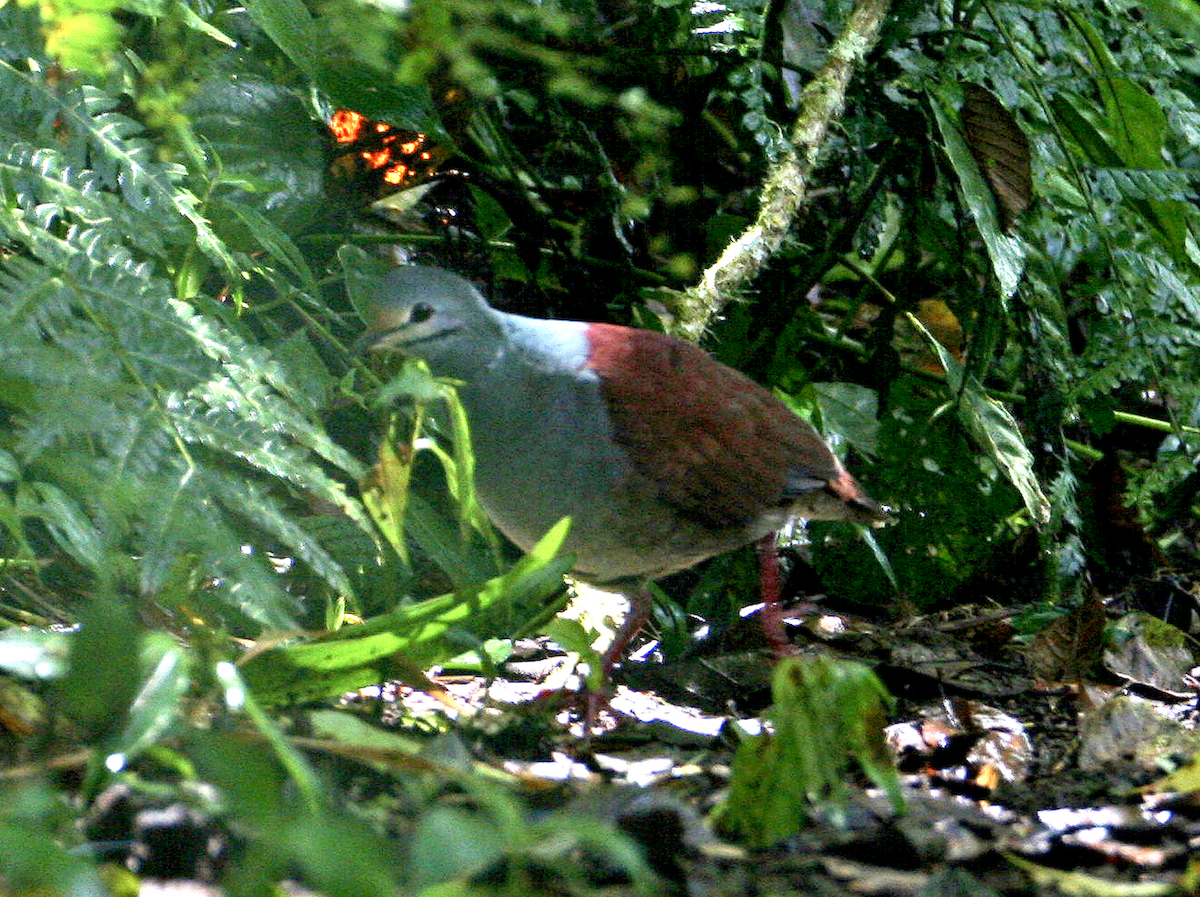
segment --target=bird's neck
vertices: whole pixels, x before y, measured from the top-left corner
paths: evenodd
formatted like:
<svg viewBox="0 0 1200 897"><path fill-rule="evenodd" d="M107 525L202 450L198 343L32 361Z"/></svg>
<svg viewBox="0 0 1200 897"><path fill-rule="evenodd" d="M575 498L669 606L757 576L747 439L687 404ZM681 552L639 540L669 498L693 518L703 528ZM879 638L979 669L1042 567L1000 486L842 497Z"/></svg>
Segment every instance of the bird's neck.
<svg viewBox="0 0 1200 897"><path fill-rule="evenodd" d="M503 350L497 353L493 364L505 366L511 370L519 368L545 373L563 373L572 375L586 367L590 352L585 323L573 321L559 321L530 318L506 313L503 317Z"/></svg>
<svg viewBox="0 0 1200 897"><path fill-rule="evenodd" d="M502 440L518 438L528 432L528 428L544 426L542 419L550 410L568 405L580 381L592 378L586 370L589 350L585 323L566 321L552 321L501 314L502 334L496 347L489 346L477 355L482 363L473 371L459 376L463 381L460 393L474 428Z"/></svg>

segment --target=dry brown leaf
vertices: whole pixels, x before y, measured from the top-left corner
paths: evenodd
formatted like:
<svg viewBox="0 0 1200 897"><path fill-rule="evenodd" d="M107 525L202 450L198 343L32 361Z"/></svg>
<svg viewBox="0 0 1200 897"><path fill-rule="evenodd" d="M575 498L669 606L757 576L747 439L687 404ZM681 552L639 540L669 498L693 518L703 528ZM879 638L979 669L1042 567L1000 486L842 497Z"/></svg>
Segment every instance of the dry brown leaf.
<svg viewBox="0 0 1200 897"><path fill-rule="evenodd" d="M978 85L969 83L964 86L964 101L961 111L961 119L966 140L998 203L1004 228L1009 229L1017 215L1029 205L1032 199L1031 156L1028 140L1013 116L990 91Z"/></svg>

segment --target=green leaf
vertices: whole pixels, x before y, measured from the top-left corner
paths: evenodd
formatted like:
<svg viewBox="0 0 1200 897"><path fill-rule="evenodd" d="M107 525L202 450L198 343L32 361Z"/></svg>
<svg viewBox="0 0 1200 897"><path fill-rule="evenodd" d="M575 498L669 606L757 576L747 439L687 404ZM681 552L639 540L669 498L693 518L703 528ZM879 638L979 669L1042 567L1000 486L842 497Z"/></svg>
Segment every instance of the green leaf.
<svg viewBox="0 0 1200 897"><path fill-rule="evenodd" d="M231 213L244 225L257 243L299 279L301 287L312 296L319 296L321 292L313 273L300 250L287 234L256 208L239 201L225 199L214 203L214 213L218 214L223 211Z"/></svg>
<svg viewBox="0 0 1200 897"><path fill-rule="evenodd" d="M356 246L346 244L338 249L337 256L343 270L348 296L353 307L364 321L371 321L373 317L373 310L378 300L377 291L381 278L385 277L394 266Z"/></svg>
<svg viewBox="0 0 1200 897"><path fill-rule="evenodd" d="M61 109L64 127L75 129L85 136L97 157L97 169L102 172L107 165L117 170L106 178L117 185L130 205L173 211L194 229L196 245L230 280L237 280L237 267L227 248L201 213L197 198L181 185L185 171L181 166L154 161L154 147L140 137L141 124L114 111L120 103L117 99L88 84L80 84L77 95L64 102Z"/></svg>
<svg viewBox="0 0 1200 897"><path fill-rule="evenodd" d="M882 736L890 697L870 669L857 663L816 656L808 658L783 658L772 676L772 706L767 713L773 730L745 739L734 755L728 798L716 810L716 824L722 831L746 841L751 847L768 847L799 832L817 805L831 811L835 819L843 818L849 791L844 779L851 761L856 761L866 774L887 793L898 812L903 806L898 779Z"/></svg>
<svg viewBox="0 0 1200 897"><path fill-rule="evenodd" d="M232 711L242 711L265 739L275 753L276 758L295 785L309 813L316 814L325 802L326 793L321 789L315 773L305 758L283 733L275 721L265 713L249 690L239 670L233 663L222 661L215 664L213 669L217 682L224 690L226 704Z"/></svg>
<svg viewBox="0 0 1200 897"><path fill-rule="evenodd" d="M174 0L166 5L169 9L169 13L175 15L187 27L214 40L227 47L235 47L237 42L205 20L183 0Z"/></svg>
<svg viewBox="0 0 1200 897"><path fill-rule="evenodd" d="M377 463L372 478L362 486L362 499L373 519L395 552L406 565L410 564L404 530L408 504L413 450L409 442L398 450L390 438L385 438L379 447ZM408 458L401 458L403 452Z"/></svg>
<svg viewBox="0 0 1200 897"><path fill-rule="evenodd" d="M425 134L443 146L452 146L454 142L441 120L428 83L405 84L387 83L392 72L365 65L361 59L325 57L316 81L337 107L352 109L374 120L384 122L395 127Z"/></svg>
<svg viewBox="0 0 1200 897"><path fill-rule="evenodd" d="M0 874L4 877L6 890L14 894L57 894L75 897L104 897L111 894L92 859L83 857L61 845L55 831L49 825L39 826L24 820L0 820ZM22 794L13 786L5 786L0 794L0 801L9 812L22 802ZM27 786L20 790L27 792L33 790Z"/></svg>
<svg viewBox="0 0 1200 897"><path fill-rule="evenodd" d="M103 3L101 11L81 11L49 16L46 40L46 53L57 58L65 69L82 71L101 76L109 69L112 56L119 46L119 27L107 10L113 7Z"/></svg>
<svg viewBox="0 0 1200 897"><path fill-rule="evenodd" d="M494 530L476 495L474 485L475 462L466 411L458 397L456 388L443 381L442 396L450 417L452 438L452 454L447 452L436 442L430 441L427 446L438 458L445 472L447 485L459 514L460 539L465 543L471 530L478 532L489 546L493 557L499 558L499 542Z"/></svg>
<svg viewBox="0 0 1200 897"><path fill-rule="evenodd" d="M252 18L270 38L299 69L312 79L317 73L322 42L320 33L313 17L301 0L250 0L245 5Z"/></svg>
<svg viewBox="0 0 1200 897"><path fill-rule="evenodd" d="M990 398L966 372L958 361L924 326L916 316L906 313L910 323L923 335L937 354L946 373L949 386L956 397L955 405L959 418L969 435L997 464L1020 494L1034 522L1043 525L1050 520L1050 504L1034 472L1032 456L1024 442L1018 423L1000 403Z"/></svg>
<svg viewBox="0 0 1200 897"><path fill-rule="evenodd" d="M481 872L498 861L503 855L508 843L503 832L489 819L476 812L450 807L434 807L421 816L412 835L411 855L419 884L429 884L453 878L462 878Z"/></svg>
<svg viewBox="0 0 1200 897"><path fill-rule="evenodd" d="M1147 0L1142 5L1152 22L1160 28L1172 30L1181 35L1194 45L1200 45L1200 10L1192 0Z"/></svg>
<svg viewBox="0 0 1200 897"><path fill-rule="evenodd" d="M878 396L875 390L855 384L840 382L815 382L810 385L818 398L821 416L822 427L826 433L837 434L864 455L875 456L878 452L879 422L877 416Z"/></svg>
<svg viewBox="0 0 1200 897"><path fill-rule="evenodd" d="M393 407L402 400L418 406L443 400L447 395L447 379L435 377L429 370L427 363L420 359L406 358L397 373L370 396L371 407L385 410Z"/></svg>
<svg viewBox="0 0 1200 897"><path fill-rule="evenodd" d="M131 704L141 681L139 655L141 632L127 606L110 598L100 597L92 600L83 613L79 631L72 640L66 674L55 683L60 709L95 739L115 732L128 715Z"/></svg>
<svg viewBox="0 0 1200 897"><path fill-rule="evenodd" d="M77 502L62 489L52 483L37 482L29 484L28 490L22 489L19 495L31 499L26 501L17 500L22 516L33 516L42 520L50 530L61 548L73 555L83 565L94 568L100 566L104 559L103 543L100 532Z"/></svg>
<svg viewBox="0 0 1200 897"><path fill-rule="evenodd" d="M246 663L241 671L260 701L270 704L295 703L337 695L351 689L380 681L388 675L387 657L402 653L407 665L427 666L453 655L459 650L447 638L454 629L468 628L477 636L486 635L488 621L504 603L522 607L546 600L561 588L561 578L573 563L570 557L555 559L569 526L565 520L554 527L529 554L501 576L488 581L473 592L452 593L405 605L357 626L348 626L311 642L265 651Z"/></svg>
<svg viewBox="0 0 1200 897"><path fill-rule="evenodd" d="M193 132L211 156L210 170L203 172L211 181L212 196L254 209L289 237L298 234L332 211L325 181L328 144L299 91L227 62L212 64L212 73L203 78L184 108L191 121ZM243 229L236 230L217 213L213 223L236 248L253 249Z"/></svg>
<svg viewBox="0 0 1200 897"><path fill-rule="evenodd" d="M106 743L105 750L110 753L118 753L130 758L158 742L179 720L184 710L183 701L193 683L193 655L166 633L148 633L142 644L139 658L142 674L139 678L140 686L130 705L127 721L122 731Z"/></svg>
<svg viewBox="0 0 1200 897"><path fill-rule="evenodd" d="M500 543L474 492L474 461L465 411L450 380L432 377L424 360L406 358L400 372L369 397L372 406L387 409L403 398L414 406L411 436L400 445L396 431L399 425L394 415L379 450L379 459L374 476L363 484L363 496L377 524L402 560L407 558L406 534L448 575L457 588L466 587L493 575L500 567ZM440 463L458 521L457 533L447 526L447 515L419 492L411 490L411 471L419 451L430 451ZM446 451L434 437L426 433L426 406L430 403L443 404L451 420L453 451ZM470 537L471 531L480 534L489 552L481 557Z"/></svg>
<svg viewBox="0 0 1200 897"><path fill-rule="evenodd" d="M1104 109L1105 133L1112 152L1124 166L1133 169L1162 169L1166 165L1163 152L1169 129L1166 116L1157 100L1139 84L1127 76L1117 64L1099 32L1078 10L1067 10L1066 15L1077 31L1081 34L1095 70L1095 79ZM1189 264L1185 249L1187 233L1184 204L1160 199L1131 201L1131 203L1158 234L1159 238L1178 263ZM1093 138L1087 145L1094 148L1096 142ZM1094 158L1100 164L1107 164Z"/></svg>
<svg viewBox="0 0 1200 897"><path fill-rule="evenodd" d="M17 481L20 477L20 467L15 457L8 450L0 449L0 483L8 484Z"/></svg>
<svg viewBox="0 0 1200 897"><path fill-rule="evenodd" d="M456 588L466 589L496 574L499 567L493 553L480 551L478 545L464 544L460 527L453 510L447 510L443 503L434 503L418 490L413 490L407 495L405 532L426 556L447 575Z"/></svg>
<svg viewBox="0 0 1200 897"><path fill-rule="evenodd" d="M589 671L586 682L587 688L596 693L600 693L606 684L601 655L591 646L595 638L595 634L587 630L578 620L572 619L555 618L546 628L545 635L555 642L566 651L577 654L582 661L588 664Z"/></svg>
<svg viewBox="0 0 1200 897"><path fill-rule="evenodd" d="M1064 91L1055 95L1051 104L1056 119L1083 151L1085 156L1096 165L1115 168L1121 166L1123 162L1120 155L1112 144L1109 138L1084 110L1089 111L1087 102L1079 95Z"/></svg>
<svg viewBox="0 0 1200 897"><path fill-rule="evenodd" d="M434 768L438 765L428 757L429 745L427 739L409 736L395 730L381 728L352 713L341 710L325 709L316 709L307 714L306 718L314 737L331 740L347 747L352 751L361 751L361 759L368 762L372 760L372 755L391 754L406 757L416 765ZM387 767L388 763L381 763L380 767Z"/></svg>

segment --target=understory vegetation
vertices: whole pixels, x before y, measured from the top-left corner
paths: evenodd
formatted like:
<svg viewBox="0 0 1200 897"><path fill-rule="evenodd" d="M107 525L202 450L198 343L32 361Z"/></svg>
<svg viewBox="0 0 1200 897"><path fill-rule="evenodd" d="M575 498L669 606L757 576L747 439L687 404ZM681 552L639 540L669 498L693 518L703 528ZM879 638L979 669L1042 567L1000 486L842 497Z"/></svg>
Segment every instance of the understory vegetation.
<svg viewBox="0 0 1200 897"><path fill-rule="evenodd" d="M592 628L555 617L566 602L557 530L524 558L493 532L472 496L470 450L452 384L355 354L370 273L386 259L434 263L460 271L507 311L697 333L706 350L771 388L824 433L868 492L895 512L895 524L870 533L816 522L785 544L793 587L898 615L971 603L1022 606L1017 625L1028 636L1098 592L1108 597L1163 569L1195 569L1200 517L1200 265L1195 198L1200 168L1200 13L1185 3L828 3L412 0L409 4L347 0L101 0L0 6L0 671L4 674L0 887L10 893L98 894L124 887L80 821L113 783L178 799L231 829L240 860L211 874L229 893L258 893L291 878L327 894L452 893L481 868L572 873L540 853L551 832L567 832L648 893L655 881L626 837L569 811L528 825L515 786L406 732L374 750L359 718L331 709L341 694L394 679L424 689L426 670L450 664L491 676L519 638L549 634L587 659ZM665 581L653 624L664 656L686 651L689 612L720 626L757 598L752 551ZM405 770L401 830L344 806L300 735ZM873 16L875 47L853 64L844 100L817 109L829 48ZM772 184L797 164L805 179L782 184L795 206L776 221L760 220ZM865 679L854 701L864 719L881 720L885 698ZM838 746L866 769L880 761L868 736ZM817 774L822 795L840 791L841 760ZM439 845L454 837L480 844L479 853L442 855ZM721 258L720 305L699 287Z"/></svg>

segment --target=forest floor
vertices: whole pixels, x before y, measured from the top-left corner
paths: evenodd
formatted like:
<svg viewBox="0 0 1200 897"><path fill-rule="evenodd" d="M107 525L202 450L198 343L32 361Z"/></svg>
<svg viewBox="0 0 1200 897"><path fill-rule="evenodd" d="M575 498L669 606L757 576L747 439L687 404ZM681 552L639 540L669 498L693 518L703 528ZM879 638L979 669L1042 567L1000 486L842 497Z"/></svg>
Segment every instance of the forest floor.
<svg viewBox="0 0 1200 897"><path fill-rule="evenodd" d="M819 654L857 662L874 671L893 698L884 736L901 774L903 810L850 765L848 794L816 805L796 835L757 850L718 835L712 812L727 797L735 748L759 723L771 700L771 656L751 611L718 638L700 639L678 660L663 662L653 636L645 636L615 673L608 700L591 702L599 725L584 737L576 657L545 640L525 640L490 678L442 668L423 689L394 683L346 696L339 707L296 716L296 733L310 735L311 755L350 807L402 841L415 838L410 801L396 799L405 777L428 769L467 768L506 783L529 829L505 849L475 845L461 810L482 800L465 787L433 854L457 875L458 889L421 889L420 894L685 894L690 895L831 894L888 895L1131 895L1200 894L1200 744L1195 640L1200 584L1165 572L1105 602L1095 596L1029 638L1019 634L1023 609L991 604L905 618L809 600L794 604L785 617L793 651L801 659ZM354 715L374 729L401 735L417 747L399 766L364 740L359 750L324 751L321 730L331 713ZM609 831L619 831L639 845L649 876L631 873ZM143 857L139 871L153 878L154 860Z"/></svg>
<svg viewBox="0 0 1200 897"><path fill-rule="evenodd" d="M770 702L770 656L751 612L718 640L701 641L680 660L656 663L655 643L649 638L615 674L616 690L599 716L602 730L585 739L577 707L568 707L548 723L545 693L572 684L571 656L544 642L525 642L494 679L444 674L439 682L477 712L476 722L460 733L476 758L558 787L533 787L537 803L608 820L644 846L654 868L678 893L718 895L847 893L900 895L1153 894L1196 893L1200 882L1200 713L1194 638L1200 591L1197 582L1163 573L1106 602L1094 597L1026 639L1018 635L1019 607L958 606L952 612L887 621L803 601L787 614L790 641L797 656L831 655L870 666L895 700L885 738L902 772L904 812L863 779L843 807L828 803L794 836L769 849L749 850L718 838L706 820L727 791L734 748ZM412 718L428 700L407 689L397 719ZM491 713L492 726L477 722Z"/></svg>

